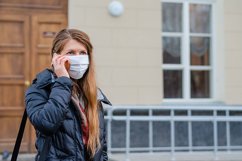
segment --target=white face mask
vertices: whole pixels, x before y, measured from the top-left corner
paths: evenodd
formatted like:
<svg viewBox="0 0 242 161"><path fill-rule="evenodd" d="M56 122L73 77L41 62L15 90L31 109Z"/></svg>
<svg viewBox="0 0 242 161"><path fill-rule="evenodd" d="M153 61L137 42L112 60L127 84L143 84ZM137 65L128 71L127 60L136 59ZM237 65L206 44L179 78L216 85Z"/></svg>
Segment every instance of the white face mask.
<svg viewBox="0 0 242 161"><path fill-rule="evenodd" d="M75 56L68 56L68 57L70 61L70 69L69 73L70 77L74 79L78 79L82 78L88 68L89 64L89 59L88 55L79 55Z"/></svg>

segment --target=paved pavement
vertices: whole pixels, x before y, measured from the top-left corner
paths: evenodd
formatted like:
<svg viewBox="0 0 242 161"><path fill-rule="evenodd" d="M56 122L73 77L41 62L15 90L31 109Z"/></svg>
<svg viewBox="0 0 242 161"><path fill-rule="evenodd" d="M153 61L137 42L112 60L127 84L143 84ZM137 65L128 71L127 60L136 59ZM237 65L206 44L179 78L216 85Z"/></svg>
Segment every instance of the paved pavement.
<svg viewBox="0 0 242 161"><path fill-rule="evenodd" d="M227 152L217 153L217 156L213 155L215 154L211 152L177 152L176 154L172 156L171 153L141 153L131 154L128 156L124 154L120 154L110 155L110 158L114 160L115 161L215 161L213 160L220 161L242 161L242 152Z"/></svg>
<svg viewBox="0 0 242 161"><path fill-rule="evenodd" d="M109 161L216 161L242 161L242 151L238 152L218 152L216 157L213 152L178 152L173 156L169 153L141 153L129 154L128 156L122 153L123 154L110 154L109 157ZM18 161L34 161L34 158L35 154L20 154L18 158ZM2 157L0 154L0 161L3 161ZM4 161L10 161L10 156L8 159Z"/></svg>

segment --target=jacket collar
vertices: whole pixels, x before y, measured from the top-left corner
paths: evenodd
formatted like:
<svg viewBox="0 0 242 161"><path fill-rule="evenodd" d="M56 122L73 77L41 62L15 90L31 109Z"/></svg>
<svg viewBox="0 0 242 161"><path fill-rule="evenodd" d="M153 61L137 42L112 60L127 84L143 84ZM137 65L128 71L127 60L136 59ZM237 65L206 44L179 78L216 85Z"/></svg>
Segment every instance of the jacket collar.
<svg viewBox="0 0 242 161"><path fill-rule="evenodd" d="M112 104L107 98L101 90L99 87L97 90L97 99L102 102L108 105L112 106Z"/></svg>

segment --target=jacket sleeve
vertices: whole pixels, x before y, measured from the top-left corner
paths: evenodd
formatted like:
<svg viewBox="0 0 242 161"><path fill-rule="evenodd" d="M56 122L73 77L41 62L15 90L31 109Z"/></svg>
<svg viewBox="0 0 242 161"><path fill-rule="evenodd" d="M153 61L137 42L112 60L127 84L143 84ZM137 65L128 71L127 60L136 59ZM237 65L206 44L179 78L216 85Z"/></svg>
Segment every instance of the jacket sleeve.
<svg viewBox="0 0 242 161"><path fill-rule="evenodd" d="M104 161L108 161L108 157L107 150L108 150L106 137L107 137L105 122L104 118L104 114L103 103L101 102L99 102L99 120L100 120L99 124L102 135L101 135L102 137L100 139L102 148L101 149L101 153L100 153L102 157L102 160Z"/></svg>
<svg viewBox="0 0 242 161"><path fill-rule="evenodd" d="M66 77L61 77L57 78L54 84L51 89L50 93L45 89L39 88L37 84L33 84L27 91L25 97L25 99L27 114L31 122L35 128L37 130L46 135L50 135L56 132L56 131L65 119L71 96L71 93L72 83L70 79Z"/></svg>
<svg viewBox="0 0 242 161"><path fill-rule="evenodd" d="M102 153L103 157L103 161L108 161L107 147L107 143L106 138L107 136L106 132L106 128L104 125L104 131L103 138L104 136L103 141L104 141L103 144L103 148Z"/></svg>
<svg viewBox="0 0 242 161"><path fill-rule="evenodd" d="M108 152L107 142L106 138L107 140L107 135L105 123L104 116L104 104L111 106L112 105L110 101L107 98L102 92L99 88L99 90L101 94L101 98L99 95L98 99L99 97L99 104L101 112L101 119L99 120L102 120L103 128L103 139L102 137L103 142L102 153L103 161L108 161L108 156L107 152Z"/></svg>

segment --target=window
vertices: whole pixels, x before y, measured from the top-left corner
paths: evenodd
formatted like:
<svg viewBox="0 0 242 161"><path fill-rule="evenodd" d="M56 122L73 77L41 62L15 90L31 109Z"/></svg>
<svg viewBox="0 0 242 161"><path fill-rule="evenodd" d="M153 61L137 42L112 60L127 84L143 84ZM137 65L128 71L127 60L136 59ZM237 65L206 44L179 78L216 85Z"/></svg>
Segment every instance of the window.
<svg viewBox="0 0 242 161"><path fill-rule="evenodd" d="M161 35L162 41L162 59L163 81L163 91L165 100L173 99L189 101L199 99L199 100L204 99L208 100L213 98L213 53L212 16L213 6L212 1L196 0L178 0L166 1L162 0L162 31Z"/></svg>

